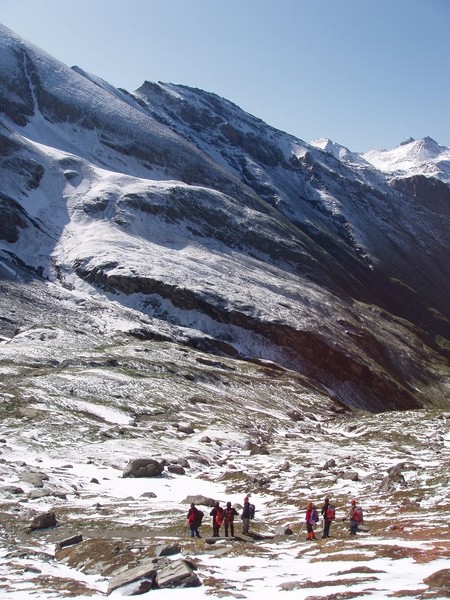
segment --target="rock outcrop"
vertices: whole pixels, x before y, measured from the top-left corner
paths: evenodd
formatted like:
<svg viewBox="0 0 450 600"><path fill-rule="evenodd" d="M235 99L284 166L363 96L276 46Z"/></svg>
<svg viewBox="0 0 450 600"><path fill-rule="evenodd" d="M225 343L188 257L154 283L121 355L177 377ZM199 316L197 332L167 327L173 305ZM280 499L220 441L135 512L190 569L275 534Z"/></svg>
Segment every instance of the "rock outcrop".
<svg viewBox="0 0 450 600"><path fill-rule="evenodd" d="M134 459L129 462L125 468L123 472L123 477L155 477L159 476L163 473L164 469L164 464L158 460L149 458L149 459L142 458L140 459Z"/></svg>

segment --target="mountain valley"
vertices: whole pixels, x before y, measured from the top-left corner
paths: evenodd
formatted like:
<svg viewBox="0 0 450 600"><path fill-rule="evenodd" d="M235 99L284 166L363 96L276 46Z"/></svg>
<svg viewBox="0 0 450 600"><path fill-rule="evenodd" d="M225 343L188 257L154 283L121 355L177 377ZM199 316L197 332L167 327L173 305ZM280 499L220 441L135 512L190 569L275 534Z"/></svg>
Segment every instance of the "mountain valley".
<svg viewBox="0 0 450 600"><path fill-rule="evenodd" d="M145 82L136 92L119 89L79 67L68 67L0 25L0 410L0 508L1 518L0 593L13 600L157 594L163 599L293 597L306 600L357 598L447 598L449 589L450 343L450 150L430 139L408 140L394 149L358 154L325 138L308 143L274 128L213 93L174 84ZM241 511L244 496L249 494L257 509L250 536L242 536L238 517L236 539L211 539L209 511L214 501L231 502ZM338 508L330 539L306 543L303 517L309 499L319 506L328 493ZM196 587L145 584L175 561ZM200 540L189 538L185 515L193 498L206 515ZM161 472L155 477L124 477L126 466L135 459L158 462ZM353 496L364 506L365 522L357 536L349 536L346 514ZM124 582L127 572L144 567L159 573ZM34 530L33 520L51 513L56 521Z"/></svg>

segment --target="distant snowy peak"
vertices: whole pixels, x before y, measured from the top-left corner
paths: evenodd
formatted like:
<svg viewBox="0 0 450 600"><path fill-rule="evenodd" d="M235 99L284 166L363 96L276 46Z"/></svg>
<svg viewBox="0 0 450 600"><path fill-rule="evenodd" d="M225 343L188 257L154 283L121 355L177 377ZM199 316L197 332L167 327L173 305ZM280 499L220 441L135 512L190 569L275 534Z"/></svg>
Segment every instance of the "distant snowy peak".
<svg viewBox="0 0 450 600"><path fill-rule="evenodd" d="M312 146L318 148L330 154L338 160L346 164L354 166L358 165L367 167L369 166L366 160L356 153L352 152L346 147L335 142L327 138L320 138L308 142Z"/></svg>
<svg viewBox="0 0 450 600"><path fill-rule="evenodd" d="M320 138L308 142L313 146L319 148L331 154L336 158L340 159L346 156L351 153L347 148L341 145L334 142L328 138Z"/></svg>
<svg viewBox="0 0 450 600"><path fill-rule="evenodd" d="M420 140L409 139L392 150L383 150L375 149L360 155L363 159L370 163L376 168L381 171L399 177L411 176L420 174L430 177L435 177L450 184L450 149L440 145L430 137L426 137Z"/></svg>

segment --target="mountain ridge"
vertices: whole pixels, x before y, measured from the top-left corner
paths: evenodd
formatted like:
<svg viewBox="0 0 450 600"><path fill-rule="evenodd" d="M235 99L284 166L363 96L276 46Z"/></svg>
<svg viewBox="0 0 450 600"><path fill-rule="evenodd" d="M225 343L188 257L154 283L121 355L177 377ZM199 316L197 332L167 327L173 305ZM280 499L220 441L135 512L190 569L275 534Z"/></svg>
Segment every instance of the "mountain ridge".
<svg viewBox="0 0 450 600"><path fill-rule="evenodd" d="M447 203L441 189L417 193L418 185L404 179L397 190L391 179L365 162L354 165L273 128L213 93L178 85L145 83L133 93L118 89L77 67L70 69L1 28L0 43L5 60L0 71L2 119L0 135L2 185L0 209L5 217L0 228L2 273L15 272L20 280L25 264L41 286L62 286L75 304L83 294L89 304L94 299L121 306L126 317L103 325L106 329L123 328L142 337L163 338L246 359L272 361L320 383L345 405L372 410L415 407L446 400L441 378L446 366L448 328L448 222L430 209L429 194L438 192L441 205ZM17 314L16 327L29 322L29 315ZM14 328L8 322L1 333L7 338Z"/></svg>

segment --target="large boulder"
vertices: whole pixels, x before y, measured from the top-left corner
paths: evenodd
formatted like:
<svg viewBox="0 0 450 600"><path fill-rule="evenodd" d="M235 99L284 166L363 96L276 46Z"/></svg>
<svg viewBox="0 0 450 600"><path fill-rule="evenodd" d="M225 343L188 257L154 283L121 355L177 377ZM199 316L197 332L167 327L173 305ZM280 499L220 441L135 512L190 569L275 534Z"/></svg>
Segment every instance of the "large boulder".
<svg viewBox="0 0 450 600"><path fill-rule="evenodd" d="M181 547L177 544L167 545L169 544L161 544L156 547L155 552L155 556L158 557L170 556L181 553Z"/></svg>
<svg viewBox="0 0 450 600"><path fill-rule="evenodd" d="M214 506L217 500L203 495L189 495L181 502L184 504L189 504L193 503L197 505L200 505L212 507Z"/></svg>
<svg viewBox="0 0 450 600"><path fill-rule="evenodd" d="M20 476L20 480L35 486L35 487L42 488L44 485L44 481L48 481L49 477L45 473L30 471L24 471Z"/></svg>
<svg viewBox="0 0 450 600"><path fill-rule="evenodd" d="M45 512L39 514L35 516L30 525L29 530L32 531L49 528L57 526L57 522L56 517L54 512Z"/></svg>
<svg viewBox="0 0 450 600"><path fill-rule="evenodd" d="M389 469L388 474L382 481L379 487L379 491L384 492L391 492L395 491L399 487L407 487L407 483L401 471L400 465L398 465Z"/></svg>
<svg viewBox="0 0 450 600"><path fill-rule="evenodd" d="M175 560L166 566L157 573L156 582L158 588L174 588L197 587L201 585L200 579L198 577L187 563L181 559L179 560Z"/></svg>
<svg viewBox="0 0 450 600"><path fill-rule="evenodd" d="M154 459L135 459L130 461L125 468L123 472L123 478L132 477L153 477L160 476L164 469L164 464Z"/></svg>
<svg viewBox="0 0 450 600"><path fill-rule="evenodd" d="M130 593L121 595L139 595L145 593L151 589L154 585L157 572L153 561L150 561L130 569L117 575L110 580L108 587L107 594L111 594L115 590L124 586L128 586L133 583L139 582L138 586L134 586Z"/></svg>

